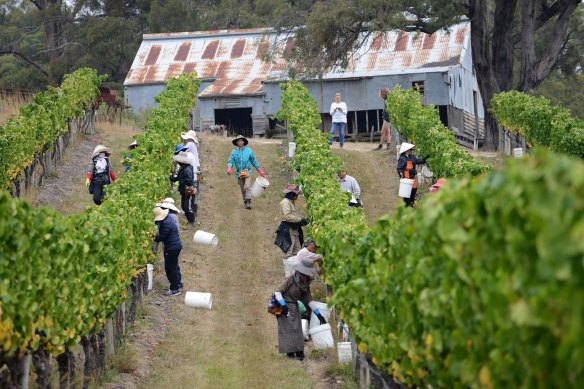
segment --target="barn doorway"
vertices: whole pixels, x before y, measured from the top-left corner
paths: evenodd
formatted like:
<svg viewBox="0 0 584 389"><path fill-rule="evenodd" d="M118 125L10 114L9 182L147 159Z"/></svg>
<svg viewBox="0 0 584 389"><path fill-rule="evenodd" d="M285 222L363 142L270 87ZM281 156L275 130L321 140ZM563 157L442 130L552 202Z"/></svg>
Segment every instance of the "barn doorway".
<svg viewBox="0 0 584 389"><path fill-rule="evenodd" d="M228 134L233 135L243 135L247 137L253 137L252 108L248 108L215 109L215 124L227 124Z"/></svg>

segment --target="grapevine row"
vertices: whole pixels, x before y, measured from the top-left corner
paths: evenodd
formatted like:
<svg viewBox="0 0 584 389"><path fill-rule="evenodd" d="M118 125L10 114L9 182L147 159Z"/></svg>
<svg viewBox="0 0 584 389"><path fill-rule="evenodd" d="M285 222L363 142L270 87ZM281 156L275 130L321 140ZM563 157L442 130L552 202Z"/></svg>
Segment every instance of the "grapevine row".
<svg viewBox="0 0 584 389"><path fill-rule="evenodd" d="M414 137L423 154L440 149L444 154L433 154L430 167L444 177L455 175L446 167L454 166L457 177L438 193L427 196L415 210L400 207L393 217L384 217L368 230L361 210L345 207L348 200L335 186L334 174L340 161L331 154L324 135L316 128L319 123L315 102L300 82L283 83L283 108L280 116L287 119L297 144L294 166L300 173L299 180L305 191L311 222L310 232L324 250L326 281L334 289L333 301L352 330L361 351L370 353L375 364L408 385L461 388L526 387L533 388L576 387L584 378L581 320L584 309L584 246L582 240L584 213L584 163L539 149L530 159L510 160L504 171L485 174L472 179L472 175L488 169L449 149L450 143L446 136L432 144L440 119L431 119L432 109L422 110L415 92L395 90L388 100L388 110L404 135Z"/></svg>
<svg viewBox="0 0 584 389"><path fill-rule="evenodd" d="M72 73L65 76L62 85L57 88L51 87L45 92L34 94L33 102L21 108L18 116L14 119L9 119L5 125L0 127L0 190L9 188L11 180L16 179L21 172L33 163L34 157L53 145L58 138L67 132L67 121L82 116L84 109L88 109L93 103L99 92L98 87L106 76L98 76L96 70L89 68L81 68Z"/></svg>
<svg viewBox="0 0 584 389"><path fill-rule="evenodd" d="M151 203L166 196L168 189L168 174L174 149L174 141L186 127L199 85L192 74L168 81L166 89L157 99L160 104L147 122L145 133L137 138L139 147L132 151L131 169L112 185L108 187L107 200L99 207L92 207L82 214L66 217L49 208L33 208L25 202L13 198L5 191L0 192L0 348L2 355L13 355L27 350L34 351L42 347L56 354L78 343L82 336L101 329L107 319L126 298L126 290L132 279L141 271L152 254L150 250L154 232L151 213Z"/></svg>

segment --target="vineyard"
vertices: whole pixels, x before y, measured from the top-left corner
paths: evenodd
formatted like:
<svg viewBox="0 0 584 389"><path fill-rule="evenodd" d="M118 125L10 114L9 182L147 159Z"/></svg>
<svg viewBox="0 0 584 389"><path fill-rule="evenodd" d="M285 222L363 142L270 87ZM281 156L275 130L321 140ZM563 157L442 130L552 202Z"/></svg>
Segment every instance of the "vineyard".
<svg viewBox="0 0 584 389"><path fill-rule="evenodd" d="M475 162L455 145L453 136L440 123L435 110L423 107L419 93L395 89L387 100L387 108L393 122L406 137L417 144L422 155L430 154L429 165L439 176L452 177L445 189L425 201L415 211L401 207L393 218L382 217L371 230L367 229L361 210L342 206L349 200L335 188L334 174L340 162L330 153L325 136L316 129L319 119L315 101L299 82L284 83L281 118L286 118L295 136L297 155L294 164L305 192L311 220L311 232L326 254L326 280L334 292L332 301L351 328L362 352L369 353L374 364L408 385L461 388L521 387L526 388L576 387L584 378L584 348L580 339L584 274L582 264L584 223L584 165L582 161L539 149L530 158L509 162L503 171L487 173L488 167Z"/></svg>
<svg viewBox="0 0 584 389"><path fill-rule="evenodd" d="M14 199L5 191L0 192L0 206L2 217L0 240L2 259L0 277L3 281L0 292L0 342L3 356L21 355L26 351L46 350L57 355L76 345L87 335L101 331L105 322L126 298L126 290L132 281L144 268L152 253L150 249L154 231L150 216L151 210L149 199L164 197L168 188L167 181L173 147L169 135L178 136L185 127L198 86L193 74L169 81L167 88L158 98L160 105L153 113L146 126L146 133L138 138L141 147L132 152L132 170L108 190L108 202L99 208L90 208L82 214L66 217L48 208L33 208L25 202ZM21 110L21 116L1 129L2 139L2 158L0 165L4 184L18 175L35 154L57 136L67 118L73 117L96 95L98 79L94 71L84 70L86 77L74 75L67 79L60 89L35 97L35 103ZM44 134L40 140L37 134Z"/></svg>
<svg viewBox="0 0 584 389"><path fill-rule="evenodd" d="M584 240L584 165L582 161L583 123L545 101L520 94L502 94L494 100L494 113L507 128L523 135L534 149L529 157L508 162L500 172L476 160L456 145L453 134L441 123L434 107L423 107L419 92L395 89L385 102L392 121L406 139L413 141L420 155L429 155L428 164L437 176L449 178L439 193L426 194L416 210L400 206L394 216L383 216L370 228L362 209L346 207L350 195L341 192L334 177L344 161L329 148L328 135L319 131L320 117L315 100L300 82L283 83L282 109L278 118L287 121L296 141L296 155L292 163L305 194L310 221L307 234L314 238L325 255L323 280L332 288L331 303L350 327L359 349L376 367L408 386L443 388L576 388L584 379L584 345L581 340L584 305ZM169 81L137 142L141 146L131 151L130 170L107 189L107 201L69 218L48 208L36 208L0 190L0 329L1 361L9 366L24 355L62 354L98 333L126 299L128 288L153 258L151 247L154 231L151 215L151 203L168 195L168 179L175 142L185 127L200 85L193 73ZM81 116L95 98L101 77L92 69L83 69L67 77L62 86L38 95L0 130L0 183L7 190L39 153L45 151L66 129L67 120ZM229 329L225 315L236 317L257 335L265 331L232 307L250 303L246 296L216 294L230 303L215 308L211 319L225 338ZM252 283L257 279L249 269L262 273L261 282L271 282L278 272L255 260L237 261L238 277ZM222 233L229 225L231 200L222 198L212 211ZM223 382L236 382L221 376L230 370L259 386L263 376L245 377L245 365L215 368ZM269 212L256 217L248 211L235 211L257 230L264 229ZM219 258L217 262L198 264L210 273L232 265L229 258ZM264 314L263 300L254 294L252 317ZM252 252L249 247L240 248L232 231L226 238L235 250ZM229 272L219 272L222 284L232 283ZM206 340L210 329L186 327L188 332L200 331ZM235 346L244 354L251 347L242 340ZM188 321L192 319L182 311L174 313ZM222 340L216 347L236 347ZM269 250L256 241L263 255ZM275 161L265 163L275 171ZM273 180L284 186L283 177Z"/></svg>

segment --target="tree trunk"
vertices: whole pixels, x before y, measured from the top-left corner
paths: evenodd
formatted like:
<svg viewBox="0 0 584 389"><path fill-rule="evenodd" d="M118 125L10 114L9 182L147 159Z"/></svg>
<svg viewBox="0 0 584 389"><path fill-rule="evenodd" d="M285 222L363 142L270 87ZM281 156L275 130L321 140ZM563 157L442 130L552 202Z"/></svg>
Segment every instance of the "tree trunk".
<svg viewBox="0 0 584 389"><path fill-rule="evenodd" d="M15 355L15 356L0 358L0 388L13 389L20 389L22 385L23 376L25 371L24 363L26 358Z"/></svg>

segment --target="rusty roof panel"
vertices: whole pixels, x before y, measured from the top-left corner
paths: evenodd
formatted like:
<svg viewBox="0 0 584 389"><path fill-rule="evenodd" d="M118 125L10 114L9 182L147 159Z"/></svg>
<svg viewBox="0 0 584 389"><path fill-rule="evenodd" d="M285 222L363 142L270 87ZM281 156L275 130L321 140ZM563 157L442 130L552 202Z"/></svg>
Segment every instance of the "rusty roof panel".
<svg viewBox="0 0 584 389"><path fill-rule="evenodd" d="M191 47L191 42L183 42L179 47L174 58L174 61L186 61L187 58Z"/></svg>
<svg viewBox="0 0 584 389"><path fill-rule="evenodd" d="M243 53L245 46L246 41L243 39L238 39L232 47L230 56L232 59L239 58L243 55Z"/></svg>
<svg viewBox="0 0 584 389"><path fill-rule="evenodd" d="M233 94L263 94L262 81L285 77L288 65L282 54L293 49L295 45L295 38L284 35L277 35L274 31L265 29L250 29L246 30L228 30L191 33L146 34L125 81L124 85L137 85L145 83L163 83L169 78L181 73L196 71L199 77L216 79L213 83L201 92L201 96ZM345 70L335 69L323 75L324 79L386 75L414 71L429 71L433 68L458 65L462 60L464 40L470 33L470 23L464 23L451 27L449 31L441 30L431 35L393 31L383 33L371 34ZM275 42L278 47L268 63L263 61L264 56Z"/></svg>
<svg viewBox="0 0 584 389"><path fill-rule="evenodd" d="M210 42L209 42L205 48L205 50L202 55L202 59L212 59L214 58L217 51L217 49L219 45L219 40L214 40Z"/></svg>
<svg viewBox="0 0 584 389"><path fill-rule="evenodd" d="M159 45L153 45L150 49L150 50L145 62L145 65L154 65L156 64L161 51L161 46Z"/></svg>

